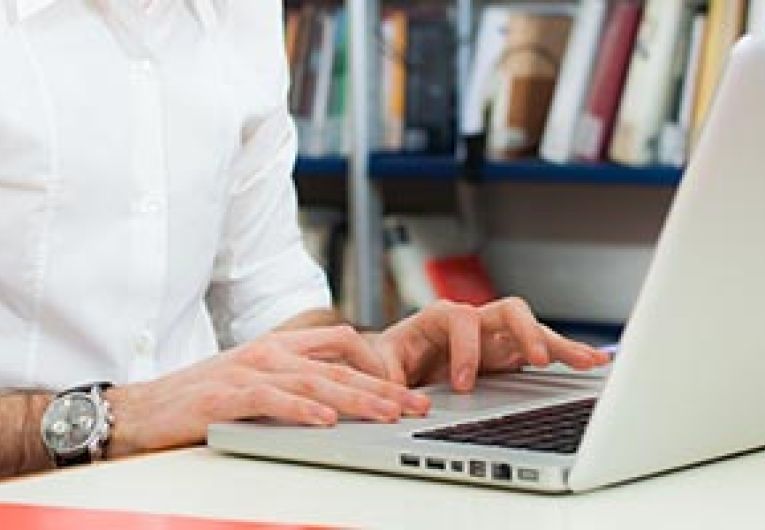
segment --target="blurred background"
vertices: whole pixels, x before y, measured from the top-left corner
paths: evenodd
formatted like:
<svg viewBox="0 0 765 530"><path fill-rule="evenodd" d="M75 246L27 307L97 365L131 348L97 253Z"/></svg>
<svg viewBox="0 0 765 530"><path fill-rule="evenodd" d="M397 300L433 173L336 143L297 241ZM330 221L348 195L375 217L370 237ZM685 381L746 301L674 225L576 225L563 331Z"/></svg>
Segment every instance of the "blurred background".
<svg viewBox="0 0 765 530"><path fill-rule="evenodd" d="M616 340L637 295L677 185L702 127L731 45L746 32L765 32L765 0L590 0L572 1L390 0L286 0L285 41L293 81L290 103L298 127L301 149L295 173L307 246L328 272L335 298L350 320L379 326L401 317L439 297L478 304L505 295L525 296L540 317L563 331L598 341Z"/></svg>

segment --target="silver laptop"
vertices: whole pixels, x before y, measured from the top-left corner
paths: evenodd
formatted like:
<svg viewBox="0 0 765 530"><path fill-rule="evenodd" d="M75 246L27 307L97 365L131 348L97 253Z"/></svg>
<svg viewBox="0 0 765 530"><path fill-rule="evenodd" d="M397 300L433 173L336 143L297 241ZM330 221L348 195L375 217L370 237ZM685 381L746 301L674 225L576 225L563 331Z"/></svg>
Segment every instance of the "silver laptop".
<svg viewBox="0 0 765 530"><path fill-rule="evenodd" d="M423 419L406 419L392 426L347 421L333 430L269 426L243 422L210 426L208 446L227 453L476 484L552 492L578 492L728 456L765 446L765 417L760 409L765 403L765 40L746 37L736 46L704 132L675 199L652 264L622 340L622 347L608 375L593 373L577 374L563 370L523 373L482 378L473 396L453 395L445 385L426 388L435 405L431 415Z"/></svg>

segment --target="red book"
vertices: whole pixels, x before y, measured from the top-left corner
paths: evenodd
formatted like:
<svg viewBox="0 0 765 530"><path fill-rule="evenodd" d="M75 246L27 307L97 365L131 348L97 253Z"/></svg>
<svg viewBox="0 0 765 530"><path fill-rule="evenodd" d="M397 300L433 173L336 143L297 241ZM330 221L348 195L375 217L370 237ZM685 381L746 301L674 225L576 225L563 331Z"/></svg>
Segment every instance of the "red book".
<svg viewBox="0 0 765 530"><path fill-rule="evenodd" d="M575 157L587 161L598 161L604 159L611 139L626 78L641 19L642 8L641 3L636 0L618 0L611 10L604 32L584 112L579 125L575 142Z"/></svg>
<svg viewBox="0 0 765 530"><path fill-rule="evenodd" d="M175 516L152 515L110 511L72 509L17 505L0 505L0 528L11 530L105 530L109 529L130 530L312 530L319 530L319 527L240 522L231 522L207 519Z"/></svg>
<svg viewBox="0 0 765 530"><path fill-rule="evenodd" d="M497 299L497 295L486 270L478 255L466 255L464 256L453 256L428 260L425 265L427 275L435 293L438 298L476 306L480 306Z"/></svg>

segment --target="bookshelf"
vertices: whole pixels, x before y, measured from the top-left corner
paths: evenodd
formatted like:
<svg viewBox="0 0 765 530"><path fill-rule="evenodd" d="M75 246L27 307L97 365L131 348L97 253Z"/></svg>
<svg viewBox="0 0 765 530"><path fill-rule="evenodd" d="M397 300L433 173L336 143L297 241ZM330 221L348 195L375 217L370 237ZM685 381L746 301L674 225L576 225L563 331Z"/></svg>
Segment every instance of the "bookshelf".
<svg viewBox="0 0 765 530"><path fill-rule="evenodd" d="M395 6L416 4L394 0L310 0L319 4L345 4L348 44L348 91L345 111L349 114L347 156L299 156L295 175L302 180L323 179L337 191L347 192L346 201L349 225L354 243L354 267L356 271L355 316L361 323L374 326L382 323L382 214L390 204L390 197L381 192L384 187L412 183L422 191L431 187L443 189L468 181L479 185L518 184L581 186L663 188L662 194L681 183L683 169L667 165L622 165L606 162L580 162L554 163L535 158L523 158L504 161L487 158L471 168L466 168L467 146L459 138L453 154L405 154L379 151L381 143L382 87L381 78L387 56L381 25L381 4ZM451 6L454 30L457 121L462 122L471 69L473 46L479 39L479 14L487 5L512 4L513 0L490 2L486 0L423 0L416 5L438 4ZM456 203L455 211L460 214L465 207L460 198ZM591 4L598 0L580 0L578 5ZM422 193L424 201L431 194ZM416 63L405 62L407 68ZM540 2L541 6L555 3Z"/></svg>

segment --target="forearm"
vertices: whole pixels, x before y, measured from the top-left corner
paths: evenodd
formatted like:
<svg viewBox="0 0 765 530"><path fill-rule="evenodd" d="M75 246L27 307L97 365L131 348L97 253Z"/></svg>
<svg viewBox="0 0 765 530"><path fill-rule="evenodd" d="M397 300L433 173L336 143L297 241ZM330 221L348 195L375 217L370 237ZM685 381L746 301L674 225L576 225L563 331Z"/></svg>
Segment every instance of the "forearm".
<svg viewBox="0 0 765 530"><path fill-rule="evenodd" d="M49 394L39 393L16 392L5 394L0 394L0 478L5 478L31 472L49 469L53 467L50 457L43 445L40 430L41 418L51 398Z"/></svg>

